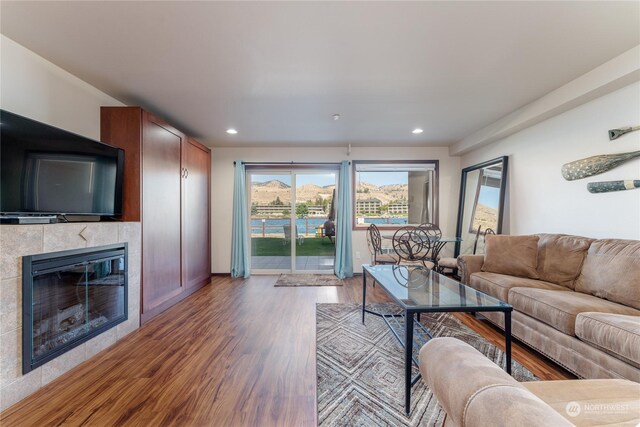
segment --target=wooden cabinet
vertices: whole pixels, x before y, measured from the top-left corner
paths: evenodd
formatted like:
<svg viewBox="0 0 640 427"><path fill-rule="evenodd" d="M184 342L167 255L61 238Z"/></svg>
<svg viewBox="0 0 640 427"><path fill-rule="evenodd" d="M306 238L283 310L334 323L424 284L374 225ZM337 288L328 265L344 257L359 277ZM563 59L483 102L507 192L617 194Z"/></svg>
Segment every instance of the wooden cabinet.
<svg viewBox="0 0 640 427"><path fill-rule="evenodd" d="M142 221L142 270L141 321L145 322L209 282L210 276L210 150L157 117L137 107L102 107L101 112L101 140L125 150L124 197L122 219L126 221Z"/></svg>
<svg viewBox="0 0 640 427"><path fill-rule="evenodd" d="M183 215L190 220L182 222L182 264L183 282L187 289L200 286L201 282L210 280L210 240L201 238L203 235L210 236L210 151L191 139L187 139L182 151L183 164L185 169L184 173L182 199Z"/></svg>

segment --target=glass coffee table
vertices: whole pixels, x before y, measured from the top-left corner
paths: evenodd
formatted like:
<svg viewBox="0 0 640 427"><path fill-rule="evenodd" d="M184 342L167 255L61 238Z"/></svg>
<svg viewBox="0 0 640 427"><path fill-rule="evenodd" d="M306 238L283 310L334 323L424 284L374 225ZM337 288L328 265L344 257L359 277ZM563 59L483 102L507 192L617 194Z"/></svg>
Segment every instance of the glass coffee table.
<svg viewBox="0 0 640 427"><path fill-rule="evenodd" d="M423 266L401 265L363 265L363 293L362 316L364 325L366 312L383 318L393 333L405 349L405 414L410 415L410 399L411 387L420 377L419 373L412 379L412 363L418 364L418 352L422 345L433 337L430 331L419 323L420 313L443 312L504 312L506 371L511 375L511 318L512 306L486 294L464 285ZM387 314L371 311L366 308L367 275L373 278L399 306L403 310L403 314ZM418 322L413 321L417 314Z"/></svg>

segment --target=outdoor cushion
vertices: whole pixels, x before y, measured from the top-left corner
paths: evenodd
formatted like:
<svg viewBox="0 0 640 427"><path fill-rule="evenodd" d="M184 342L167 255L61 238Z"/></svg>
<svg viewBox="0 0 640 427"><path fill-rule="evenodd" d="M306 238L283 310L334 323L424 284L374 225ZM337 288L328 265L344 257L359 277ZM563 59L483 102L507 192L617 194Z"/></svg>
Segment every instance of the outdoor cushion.
<svg viewBox="0 0 640 427"><path fill-rule="evenodd" d="M576 281L575 290L640 309L640 241L613 239L595 240L590 246L579 277Z"/></svg>
<svg viewBox="0 0 640 427"><path fill-rule="evenodd" d="M618 314L640 315L640 311L632 308L608 301L589 295L571 291L559 291L543 289L525 288L512 288L509 292L508 301L515 309L560 331L571 336L575 336L575 326L576 316L582 312L602 312Z"/></svg>
<svg viewBox="0 0 640 427"><path fill-rule="evenodd" d="M539 277L536 269L537 265L538 236L487 235L485 238L485 256L482 271L536 279Z"/></svg>
<svg viewBox="0 0 640 427"><path fill-rule="evenodd" d="M637 367L640 368L640 317L636 316L623 315L593 312L578 313L575 326L576 336L582 340L616 357L620 358Z"/></svg>
<svg viewBox="0 0 640 427"><path fill-rule="evenodd" d="M438 265L441 267L447 268L454 269L458 268L458 258L446 257L444 258L440 258L438 261Z"/></svg>
<svg viewBox="0 0 640 427"><path fill-rule="evenodd" d="M394 255L388 254L377 254L376 257L376 262L379 263L389 264L393 264L397 263L398 259L398 257Z"/></svg>
<svg viewBox="0 0 640 427"><path fill-rule="evenodd" d="M557 234L539 234L537 271L540 279L549 282L554 283L574 290L574 282L580 273L581 268L588 249L593 239L576 236Z"/></svg>
<svg viewBox="0 0 640 427"><path fill-rule="evenodd" d="M509 290L516 287L538 288L545 289L549 289L561 291L566 290L564 287L551 283L539 280L518 277L494 273L484 272L478 272L471 275L470 279L470 283L473 288L497 298L504 302L508 302L508 298Z"/></svg>

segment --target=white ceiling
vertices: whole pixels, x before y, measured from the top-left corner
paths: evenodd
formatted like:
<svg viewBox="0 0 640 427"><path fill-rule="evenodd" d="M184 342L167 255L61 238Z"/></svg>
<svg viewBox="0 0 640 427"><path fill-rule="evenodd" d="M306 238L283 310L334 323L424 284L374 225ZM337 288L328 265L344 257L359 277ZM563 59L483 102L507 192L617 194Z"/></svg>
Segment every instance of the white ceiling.
<svg viewBox="0 0 640 427"><path fill-rule="evenodd" d="M640 43L640 2L185 2L25 2L1 1L1 33L125 103L144 106L211 146L391 145L446 145L457 141L514 110L542 96ZM425 129L421 136L410 133L415 126ZM231 126L240 132L233 136L224 133ZM331 119L334 112L343 116L338 122Z"/></svg>

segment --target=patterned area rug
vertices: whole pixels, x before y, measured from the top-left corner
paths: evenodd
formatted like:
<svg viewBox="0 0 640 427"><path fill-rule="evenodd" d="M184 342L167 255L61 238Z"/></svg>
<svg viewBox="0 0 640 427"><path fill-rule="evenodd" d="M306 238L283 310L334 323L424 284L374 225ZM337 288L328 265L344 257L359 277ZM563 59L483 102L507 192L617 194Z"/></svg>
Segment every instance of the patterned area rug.
<svg viewBox="0 0 640 427"><path fill-rule="evenodd" d="M343 286L343 280L331 274L281 274L277 280L274 286L279 287L313 286Z"/></svg>
<svg viewBox="0 0 640 427"><path fill-rule="evenodd" d="M404 411L404 350L381 317L366 314L365 326L361 321L361 304L317 304L317 401L319 426L441 426L444 413L422 378L413 386L411 395L412 411L410 417L406 417ZM504 366L505 354L448 313L422 314L421 321L435 336L452 336L469 343L499 365ZM532 381L538 378L514 360L512 367L514 378L519 381ZM374 311L390 313L399 310L394 304L369 304L367 308ZM419 372L414 365L414 375Z"/></svg>

